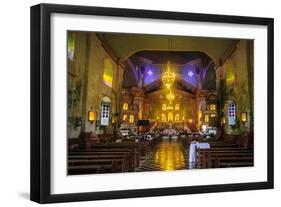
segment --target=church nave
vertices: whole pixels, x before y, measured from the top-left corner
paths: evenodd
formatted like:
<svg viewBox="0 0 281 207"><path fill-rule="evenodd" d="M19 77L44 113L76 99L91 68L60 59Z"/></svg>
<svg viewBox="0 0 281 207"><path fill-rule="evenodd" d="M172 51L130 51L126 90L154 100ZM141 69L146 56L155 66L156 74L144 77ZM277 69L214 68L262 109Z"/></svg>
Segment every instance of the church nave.
<svg viewBox="0 0 281 207"><path fill-rule="evenodd" d="M253 57L253 40L242 39L178 36L143 34L130 34L98 32L67 31L67 113L68 175L115 173L127 173L153 171L164 171L235 167L250 167L254 165L253 102L253 76L254 72Z"/></svg>
<svg viewBox="0 0 281 207"><path fill-rule="evenodd" d="M149 156L146 158L137 171L166 171L177 170L188 169L188 150L184 148L184 147L181 142L177 139L172 139L166 138L164 137Z"/></svg>

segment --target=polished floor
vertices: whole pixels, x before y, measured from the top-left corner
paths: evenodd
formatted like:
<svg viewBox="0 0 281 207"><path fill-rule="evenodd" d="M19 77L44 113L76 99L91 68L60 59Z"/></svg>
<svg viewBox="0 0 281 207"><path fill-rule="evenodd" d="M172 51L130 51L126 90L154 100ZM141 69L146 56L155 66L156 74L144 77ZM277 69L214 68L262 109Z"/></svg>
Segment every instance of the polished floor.
<svg viewBox="0 0 281 207"><path fill-rule="evenodd" d="M188 163L188 150L183 147L182 143L175 138L171 139L163 138L156 148L155 149L146 159L141 165L139 169L139 171L167 171L178 170L187 169L189 168Z"/></svg>

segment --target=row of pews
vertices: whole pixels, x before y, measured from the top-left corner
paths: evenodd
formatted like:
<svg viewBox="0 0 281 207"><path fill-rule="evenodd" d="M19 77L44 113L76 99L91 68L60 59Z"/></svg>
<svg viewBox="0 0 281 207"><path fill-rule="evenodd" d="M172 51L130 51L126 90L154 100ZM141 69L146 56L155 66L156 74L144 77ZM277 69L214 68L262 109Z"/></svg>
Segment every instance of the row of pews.
<svg viewBox="0 0 281 207"><path fill-rule="evenodd" d="M158 139L154 139L149 141L131 142L125 142L117 143L119 142L114 142L99 144L95 144L89 149L80 149L70 150L68 153L68 174L71 175L84 174L105 173L128 172L132 172L136 170L139 166L141 160L145 158L156 145Z"/></svg>
<svg viewBox="0 0 281 207"><path fill-rule="evenodd" d="M197 164L198 168L214 168L235 167L246 167L253 166L254 164L254 155L253 148L249 148L241 147L237 145L220 142L221 143L211 143L211 148L209 149L197 149Z"/></svg>

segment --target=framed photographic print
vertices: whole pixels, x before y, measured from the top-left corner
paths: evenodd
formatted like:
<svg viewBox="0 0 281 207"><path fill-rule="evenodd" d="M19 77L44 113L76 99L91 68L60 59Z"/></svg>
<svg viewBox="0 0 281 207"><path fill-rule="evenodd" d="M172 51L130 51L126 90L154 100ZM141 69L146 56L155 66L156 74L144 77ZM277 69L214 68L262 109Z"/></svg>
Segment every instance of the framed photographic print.
<svg viewBox="0 0 281 207"><path fill-rule="evenodd" d="M31 6L31 200L42 203L111 199L245 190L273 188L273 23L273 19L269 18L218 15L95 7L45 4Z"/></svg>

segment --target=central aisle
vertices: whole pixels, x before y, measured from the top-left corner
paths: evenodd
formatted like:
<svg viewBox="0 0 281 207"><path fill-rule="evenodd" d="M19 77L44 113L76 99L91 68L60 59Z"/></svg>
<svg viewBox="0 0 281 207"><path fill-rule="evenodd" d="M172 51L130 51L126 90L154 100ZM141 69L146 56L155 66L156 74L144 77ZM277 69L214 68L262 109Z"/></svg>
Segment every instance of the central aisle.
<svg viewBox="0 0 281 207"><path fill-rule="evenodd" d="M175 170L188 169L188 153L186 148L185 150L181 142L177 139L162 139L155 149L147 158L140 167L138 171L166 171Z"/></svg>

